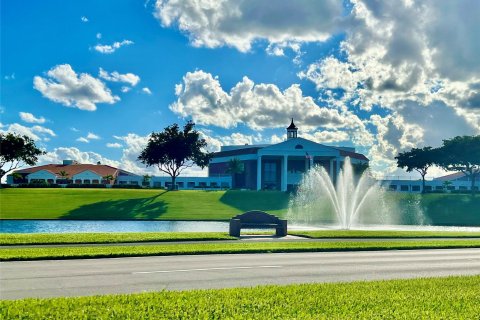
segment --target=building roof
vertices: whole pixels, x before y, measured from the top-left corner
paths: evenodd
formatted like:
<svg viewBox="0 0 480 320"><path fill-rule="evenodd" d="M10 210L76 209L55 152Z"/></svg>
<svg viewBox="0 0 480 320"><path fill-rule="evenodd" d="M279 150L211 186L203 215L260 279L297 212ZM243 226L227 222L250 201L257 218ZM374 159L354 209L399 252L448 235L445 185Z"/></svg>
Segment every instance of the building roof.
<svg viewBox="0 0 480 320"><path fill-rule="evenodd" d="M434 179L434 180L443 181L455 180L461 178L462 178L466 175L465 174L461 172L457 172L455 173L454 173L439 177L435 178Z"/></svg>
<svg viewBox="0 0 480 320"><path fill-rule="evenodd" d="M248 148L235 149L233 150L223 151L217 152L213 154L213 157L225 157L242 155L249 154L256 154L258 150L264 147L264 146L252 146Z"/></svg>
<svg viewBox="0 0 480 320"><path fill-rule="evenodd" d="M343 150L339 148L335 148L339 150L340 150L340 155L346 157L348 157L347 156L351 158L356 159L368 161L370 160L364 155L359 153Z"/></svg>
<svg viewBox="0 0 480 320"><path fill-rule="evenodd" d="M71 179L75 175L85 171L91 171L103 177L104 176L111 175L115 177L121 172L125 172L132 175L132 174L120 169L111 166L105 165L83 164L72 164L68 165L58 164L50 164L28 168L15 171L16 173L25 174L29 174L44 170L48 171L60 177L59 172L61 171L65 171Z"/></svg>

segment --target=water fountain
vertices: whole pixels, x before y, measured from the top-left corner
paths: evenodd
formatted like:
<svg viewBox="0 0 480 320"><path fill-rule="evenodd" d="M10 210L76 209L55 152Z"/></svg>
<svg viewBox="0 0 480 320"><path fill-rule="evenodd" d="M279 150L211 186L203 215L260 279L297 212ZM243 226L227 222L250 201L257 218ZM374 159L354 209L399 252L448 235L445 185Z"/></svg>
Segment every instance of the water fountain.
<svg viewBox="0 0 480 320"><path fill-rule="evenodd" d="M376 223L392 223L392 218L389 214L391 210L385 201L385 192L381 186L371 177L368 170L358 177L355 176L350 159L347 157L334 185L327 171L321 166L316 166L310 169L304 176L300 184L296 195L291 201L287 219L296 224L310 225L322 222L329 221L342 229L350 229L359 221L359 217L363 216L367 211L375 211Z"/></svg>

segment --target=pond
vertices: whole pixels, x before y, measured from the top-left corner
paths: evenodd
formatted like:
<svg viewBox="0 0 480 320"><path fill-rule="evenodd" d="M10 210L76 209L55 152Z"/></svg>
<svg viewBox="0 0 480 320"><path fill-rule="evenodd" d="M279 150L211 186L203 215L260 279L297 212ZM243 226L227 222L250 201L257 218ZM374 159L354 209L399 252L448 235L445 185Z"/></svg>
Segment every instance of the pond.
<svg viewBox="0 0 480 320"><path fill-rule="evenodd" d="M229 222L207 221L131 221L89 220L0 220L0 233L67 233L96 232L228 232L229 226Z"/></svg>

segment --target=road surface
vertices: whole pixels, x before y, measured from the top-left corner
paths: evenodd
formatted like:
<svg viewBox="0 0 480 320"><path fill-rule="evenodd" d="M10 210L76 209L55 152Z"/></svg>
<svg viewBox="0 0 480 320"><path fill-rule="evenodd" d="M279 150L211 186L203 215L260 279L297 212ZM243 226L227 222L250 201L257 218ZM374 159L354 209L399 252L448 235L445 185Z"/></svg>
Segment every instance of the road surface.
<svg viewBox="0 0 480 320"><path fill-rule="evenodd" d="M127 293L151 291L238 287L273 284L280 284L347 281L447 276L452 275L469 275L480 274L480 249L432 249L428 250L416 250L310 253L231 254L112 258L104 259L54 260L39 261L7 262L0 263L0 298L5 299L15 299L31 297L48 297Z"/></svg>

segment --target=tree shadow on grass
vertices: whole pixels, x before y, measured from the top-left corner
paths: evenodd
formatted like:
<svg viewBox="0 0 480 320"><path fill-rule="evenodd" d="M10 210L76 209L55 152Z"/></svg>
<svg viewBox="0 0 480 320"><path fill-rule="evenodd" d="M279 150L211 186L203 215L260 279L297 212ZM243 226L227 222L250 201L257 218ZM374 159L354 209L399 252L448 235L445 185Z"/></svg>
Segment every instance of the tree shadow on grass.
<svg viewBox="0 0 480 320"><path fill-rule="evenodd" d="M228 190L220 199L221 202L227 205L243 211L255 210L270 211L286 210L288 208L289 196L287 193L278 191L250 191Z"/></svg>
<svg viewBox="0 0 480 320"><path fill-rule="evenodd" d="M158 219L167 212L168 207L164 200L158 200L158 198L166 192L162 192L152 197L135 199L124 199L103 201L84 205L77 208L60 217L60 219L81 220L127 220L144 219L149 220Z"/></svg>

